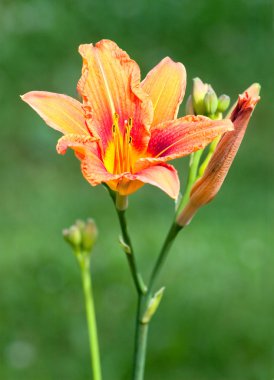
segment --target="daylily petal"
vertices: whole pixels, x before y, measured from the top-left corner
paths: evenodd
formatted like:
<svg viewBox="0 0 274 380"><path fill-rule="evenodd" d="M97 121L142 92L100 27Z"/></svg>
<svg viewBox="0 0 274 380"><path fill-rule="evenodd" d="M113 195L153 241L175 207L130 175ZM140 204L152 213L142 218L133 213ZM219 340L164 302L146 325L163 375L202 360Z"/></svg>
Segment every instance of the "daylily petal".
<svg viewBox="0 0 274 380"><path fill-rule="evenodd" d="M152 119L152 106L146 94L140 87L140 70L136 62L130 59L126 52L120 49L114 42L107 40L102 40L94 46L91 44L80 45L79 51L83 58L83 65L82 76L79 81L77 88L83 98L84 104L91 108L91 112L92 124L90 128L94 133L94 135L100 137L104 151L112 138L112 130L113 118L116 112L119 116L119 123L121 131L123 132L125 123L129 118L133 118L133 126L131 134L133 140L133 144L141 151L146 147L149 137L149 125Z"/></svg>
<svg viewBox="0 0 274 380"><path fill-rule="evenodd" d="M154 111L154 115L152 127L165 121L172 120L177 117L178 110L185 93L186 81L186 73L185 68L181 63L177 63L168 57L166 57L156 66L151 70L141 84L142 87L152 100Z"/></svg>
<svg viewBox="0 0 274 380"><path fill-rule="evenodd" d="M35 110L44 120L49 126L65 134L73 133L86 135L88 134L81 103L70 97L62 94L40 91L31 91L20 97Z"/></svg>
<svg viewBox="0 0 274 380"><path fill-rule="evenodd" d="M93 147L85 151L85 155L81 161L81 167L84 178L93 186L95 186L102 183L102 182L106 183L109 181L120 179L121 175L115 175L108 172L103 163L100 157L100 150L97 144L94 144Z"/></svg>
<svg viewBox="0 0 274 380"><path fill-rule="evenodd" d="M165 161L185 156L198 150L202 149L214 139L225 132L233 129L233 123L229 120L212 120L203 116L199 116L189 115L176 120L163 123L155 127L151 132L151 138L148 147L147 153L151 158L138 160L140 161L144 160L153 161Z"/></svg>
<svg viewBox="0 0 274 380"><path fill-rule="evenodd" d="M99 146L94 142L98 140L94 138L89 136L84 135L68 134L59 139L56 148L58 153L61 154L65 154L67 149L71 148L75 151L76 155L79 159L83 159L86 154L86 151L89 150L93 151L95 148L95 152ZM100 152L98 150L98 156L100 156Z"/></svg>
<svg viewBox="0 0 274 380"><path fill-rule="evenodd" d="M113 191L117 191L120 195L127 196L135 192L144 185L144 183L140 181L135 179L137 177L136 176L129 173L123 175L118 179L110 181L107 182L107 184Z"/></svg>
<svg viewBox="0 0 274 380"><path fill-rule="evenodd" d="M155 186L159 188L168 194L172 199L177 199L179 192L180 184L177 172L175 168L171 165L166 164L162 162L161 164L150 166L146 168L135 174L136 178L144 183L147 183Z"/></svg>
<svg viewBox="0 0 274 380"><path fill-rule="evenodd" d="M130 195L141 187L146 183L150 184L159 188L168 194L171 198L176 199L179 193L180 184L178 176L176 169L172 166L164 163L159 163L161 164L146 166L136 174L127 173L121 174L119 178L106 183L115 191L118 191L122 195Z"/></svg>
<svg viewBox="0 0 274 380"><path fill-rule="evenodd" d="M233 122L235 128L234 131L225 133L218 144L214 153L203 175L194 185L191 191L190 199L182 213L178 216L177 221L181 226L188 224L194 215L200 207L208 203L216 196L222 185L236 155L243 138L250 119L255 106L260 99L259 94L260 86L256 84L247 90L244 94L240 95L237 103L230 117Z"/></svg>

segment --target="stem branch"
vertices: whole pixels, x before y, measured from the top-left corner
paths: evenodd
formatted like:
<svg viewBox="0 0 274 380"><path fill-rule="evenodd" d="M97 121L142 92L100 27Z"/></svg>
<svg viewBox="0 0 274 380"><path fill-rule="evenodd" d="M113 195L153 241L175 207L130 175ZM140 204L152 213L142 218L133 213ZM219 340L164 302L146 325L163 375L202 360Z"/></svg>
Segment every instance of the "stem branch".
<svg viewBox="0 0 274 380"><path fill-rule="evenodd" d="M174 222L171 227L166 238L157 260L151 274L147 292L144 294L139 294L138 305L138 309L136 323L135 348L134 363L133 380L143 380L144 376L145 363L146 353L147 339L149 324L149 320L146 324L142 322L142 318L147 308L152 297L153 287L161 269L167 257L169 251L178 233L182 227L178 225Z"/></svg>

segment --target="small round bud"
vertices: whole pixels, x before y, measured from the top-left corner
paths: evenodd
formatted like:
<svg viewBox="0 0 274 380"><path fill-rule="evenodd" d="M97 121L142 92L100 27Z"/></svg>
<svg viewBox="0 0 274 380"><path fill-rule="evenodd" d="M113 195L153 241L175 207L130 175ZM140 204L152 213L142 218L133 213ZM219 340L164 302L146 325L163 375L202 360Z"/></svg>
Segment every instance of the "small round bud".
<svg viewBox="0 0 274 380"><path fill-rule="evenodd" d="M208 85L203 83L199 77L193 79L193 86L192 97L193 107L196 115L197 114L203 115L205 112L204 98L207 92L208 86Z"/></svg>
<svg viewBox="0 0 274 380"><path fill-rule="evenodd" d="M63 230L63 234L64 238L74 249L75 253L85 255L89 255L96 241L98 235L98 231L95 223L93 219L88 219L87 222L81 220L77 220L74 225L73 225L67 229Z"/></svg>
<svg viewBox="0 0 274 380"><path fill-rule="evenodd" d="M73 225L67 229L64 229L63 232L63 236L66 241L74 248L78 248L80 246L82 239L80 229L75 225Z"/></svg>
<svg viewBox="0 0 274 380"><path fill-rule="evenodd" d="M218 104L218 100L217 96L215 92L211 86L208 86L208 89L204 99L205 110L208 115L214 115L217 109Z"/></svg>
<svg viewBox="0 0 274 380"><path fill-rule="evenodd" d="M98 230L96 225L93 219L88 219L82 231L82 247L84 251L91 251L92 248L97 239L98 235Z"/></svg>
<svg viewBox="0 0 274 380"><path fill-rule="evenodd" d="M222 95L218 98L218 105L217 109L218 111L223 113L224 112L227 110L230 104L230 97L224 94Z"/></svg>
<svg viewBox="0 0 274 380"><path fill-rule="evenodd" d="M77 219L75 223L75 226L77 226L81 232L82 232L85 227L85 222L83 220L79 219Z"/></svg>

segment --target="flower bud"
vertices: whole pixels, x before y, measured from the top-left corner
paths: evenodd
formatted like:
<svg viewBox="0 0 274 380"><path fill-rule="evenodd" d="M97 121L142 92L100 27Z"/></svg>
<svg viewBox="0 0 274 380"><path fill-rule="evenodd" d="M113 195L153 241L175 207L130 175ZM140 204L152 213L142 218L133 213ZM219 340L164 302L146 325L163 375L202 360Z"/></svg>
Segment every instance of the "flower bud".
<svg viewBox="0 0 274 380"><path fill-rule="evenodd" d="M84 251L88 251L88 252L92 250L93 246L97 239L98 235L98 230L96 225L93 219L88 219L82 231L82 248Z"/></svg>
<svg viewBox="0 0 274 380"><path fill-rule="evenodd" d="M97 240L98 232L96 225L93 219L88 219L87 222L81 220L77 220L74 225L73 225L67 229L63 230L63 234L64 238L74 249L76 253L90 253L96 240Z"/></svg>
<svg viewBox="0 0 274 380"><path fill-rule="evenodd" d="M241 143L253 111L259 99L260 86L258 84L254 84L247 89L243 94L239 96L238 102L231 113L229 113L230 119L234 125L234 131L230 131L225 133L220 140L202 176L194 184L191 190L189 201L183 210L178 216L176 221L178 225L183 226L187 225L200 207L210 202L218 193L224 181Z"/></svg>
<svg viewBox="0 0 274 380"><path fill-rule="evenodd" d="M79 228L75 225L73 225L67 229L64 229L63 232L63 236L66 241L74 248L77 249L81 244L82 239L81 236L81 232Z"/></svg>
<svg viewBox="0 0 274 380"><path fill-rule="evenodd" d="M83 220L79 219L77 219L75 223L75 227L76 225L77 227L80 231L82 234L82 232L85 227L85 222Z"/></svg>
<svg viewBox="0 0 274 380"><path fill-rule="evenodd" d="M192 96L190 95L187 100L186 105L186 115L194 115L194 111L192 99Z"/></svg>
<svg viewBox="0 0 274 380"><path fill-rule="evenodd" d="M222 95L218 98L218 103L217 110L222 113L226 111L228 108L230 104L230 97L224 94Z"/></svg>
<svg viewBox="0 0 274 380"><path fill-rule="evenodd" d="M205 111L204 99L207 92L208 86L208 85L203 83L199 77L193 79L193 86L192 97L193 107L196 115L204 115Z"/></svg>
<svg viewBox="0 0 274 380"><path fill-rule="evenodd" d="M205 110L208 115L214 115L217 109L218 103L218 99L216 94L212 87L209 84L207 92L204 98L204 102Z"/></svg>

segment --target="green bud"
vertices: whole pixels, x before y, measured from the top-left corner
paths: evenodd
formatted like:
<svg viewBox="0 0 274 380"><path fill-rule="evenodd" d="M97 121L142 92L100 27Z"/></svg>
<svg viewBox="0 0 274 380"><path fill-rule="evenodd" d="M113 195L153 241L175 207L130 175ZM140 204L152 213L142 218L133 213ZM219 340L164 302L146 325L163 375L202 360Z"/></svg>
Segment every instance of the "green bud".
<svg viewBox="0 0 274 380"><path fill-rule="evenodd" d="M207 84L204 84L198 77L193 79L193 88L192 95L193 107L196 115L197 114L203 115L205 112L204 98L207 92L208 86Z"/></svg>
<svg viewBox="0 0 274 380"><path fill-rule="evenodd" d="M81 233L80 229L75 225L73 225L67 229L64 229L63 232L63 236L66 241L74 248L76 249L79 248L80 245L82 240Z"/></svg>
<svg viewBox="0 0 274 380"><path fill-rule="evenodd" d="M209 84L207 92L204 98L204 100L205 110L208 115L214 115L217 109L218 103L218 99L216 94L212 87Z"/></svg>
<svg viewBox="0 0 274 380"><path fill-rule="evenodd" d="M76 219L75 226L76 226L78 227L81 232L82 232L85 227L85 222L82 220L78 219L77 221Z"/></svg>
<svg viewBox="0 0 274 380"><path fill-rule="evenodd" d="M190 95L187 100L186 105L186 115L194 115L194 111L192 99L192 96Z"/></svg>
<svg viewBox="0 0 274 380"><path fill-rule="evenodd" d="M90 253L96 240L97 240L98 232L96 225L93 219L88 219L87 222L81 220L77 220L74 225L73 225L67 229L63 230L63 235L66 241L73 247L76 254L78 255Z"/></svg>
<svg viewBox="0 0 274 380"><path fill-rule="evenodd" d="M82 248L83 250L88 252L91 251L93 246L97 239L98 235L98 230L96 225L93 219L88 219L86 223L85 222L84 227L82 230Z"/></svg>
<svg viewBox="0 0 274 380"><path fill-rule="evenodd" d="M224 112L227 110L230 104L230 97L224 94L222 95L218 98L218 105L217 109L218 111L223 113Z"/></svg>

